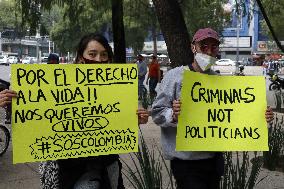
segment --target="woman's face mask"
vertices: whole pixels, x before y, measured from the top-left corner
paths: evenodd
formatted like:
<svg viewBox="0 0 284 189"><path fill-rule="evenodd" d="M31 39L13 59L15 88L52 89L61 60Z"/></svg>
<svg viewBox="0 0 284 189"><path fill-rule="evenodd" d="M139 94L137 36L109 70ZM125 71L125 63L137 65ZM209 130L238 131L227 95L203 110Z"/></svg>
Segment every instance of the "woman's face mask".
<svg viewBox="0 0 284 189"><path fill-rule="evenodd" d="M93 64L104 63L108 63L108 61L99 61L101 62L97 61L88 59L83 57L84 63L87 64Z"/></svg>
<svg viewBox="0 0 284 189"><path fill-rule="evenodd" d="M205 71L209 69L217 60L217 59L213 57L206 54L200 53L196 53L195 55L195 59L199 66L202 70L203 71Z"/></svg>

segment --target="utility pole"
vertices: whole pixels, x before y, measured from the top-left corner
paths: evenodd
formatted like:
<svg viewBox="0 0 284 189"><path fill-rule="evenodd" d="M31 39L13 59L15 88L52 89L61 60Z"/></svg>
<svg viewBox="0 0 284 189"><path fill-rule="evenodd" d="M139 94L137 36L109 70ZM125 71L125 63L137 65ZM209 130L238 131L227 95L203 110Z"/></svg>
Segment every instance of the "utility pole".
<svg viewBox="0 0 284 189"><path fill-rule="evenodd" d="M51 42L52 41L48 40L48 52L50 55L51 51Z"/></svg>
<svg viewBox="0 0 284 189"><path fill-rule="evenodd" d="M152 23L152 32L153 48L153 55L157 57L157 28L156 30L157 25L156 21L155 8L152 1L149 2L150 6L150 10L152 15L153 13L153 17L152 20L153 18L151 25Z"/></svg>
<svg viewBox="0 0 284 189"><path fill-rule="evenodd" d="M236 49L236 69L235 73L238 74L239 72L239 41L240 33L241 13L241 7L238 0L236 0L236 11L237 21L236 36L236 44L237 42L236 46L237 44Z"/></svg>
<svg viewBox="0 0 284 189"><path fill-rule="evenodd" d="M41 55L40 44L39 43L41 38L40 33L40 23L39 26L37 30L35 38L36 40L36 57L38 62L41 62Z"/></svg>

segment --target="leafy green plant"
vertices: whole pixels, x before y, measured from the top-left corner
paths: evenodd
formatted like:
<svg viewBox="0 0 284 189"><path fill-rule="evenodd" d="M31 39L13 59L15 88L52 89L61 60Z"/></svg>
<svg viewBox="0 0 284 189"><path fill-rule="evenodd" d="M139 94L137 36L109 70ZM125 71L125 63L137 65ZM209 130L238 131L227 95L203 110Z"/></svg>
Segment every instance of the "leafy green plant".
<svg viewBox="0 0 284 189"><path fill-rule="evenodd" d="M263 161L261 157L257 156L257 152L255 152L255 156L254 157L251 161L252 165L251 172L246 186L247 186L248 189L250 189L257 185L259 183L267 177L265 177L261 178L256 184L256 182L258 178L260 171L261 166L262 168L263 162Z"/></svg>
<svg viewBox="0 0 284 189"><path fill-rule="evenodd" d="M139 148L139 152L131 154L130 155L134 167L131 167L127 162L123 161L127 170L122 172L131 184L134 189L165 189L165 186L164 182L168 181L166 189L174 189L174 185L173 178L172 174L168 167L167 168L166 162L162 155L160 150L156 145L150 150L144 139L141 131L140 130L141 135L140 140L141 138L141 143ZM162 172L163 169L165 169L168 176L163 179ZM156 153L158 149L158 158Z"/></svg>
<svg viewBox="0 0 284 189"><path fill-rule="evenodd" d="M148 109L148 107L152 105L155 98L155 96L152 96L149 94L148 93L146 89L147 88L145 88L142 94L141 99L142 106L144 109Z"/></svg>
<svg viewBox="0 0 284 189"><path fill-rule="evenodd" d="M284 120L283 116L282 115L281 120L276 116L275 120L270 126L268 130L268 135L269 151L265 152L263 152L264 166L266 168L273 171L274 170L275 170L279 162L281 155L281 153L284 147L284 131L282 127Z"/></svg>
<svg viewBox="0 0 284 189"><path fill-rule="evenodd" d="M264 178L263 178L257 183L256 182L258 178L261 166L262 166L262 162L261 158L257 157L255 152L255 157L252 162L252 167L250 173L249 172L249 157L248 152L242 152L242 157L240 158L239 152L236 152L236 161L233 160L233 153L231 152L228 152L224 153L225 164L224 175L220 183L220 188L223 189L251 189L255 187L258 183L262 181Z"/></svg>
<svg viewBox="0 0 284 189"><path fill-rule="evenodd" d="M148 109L148 106L152 104L150 104L150 99L147 93L148 92L144 93L143 93L141 101L142 101L142 106L144 109Z"/></svg>

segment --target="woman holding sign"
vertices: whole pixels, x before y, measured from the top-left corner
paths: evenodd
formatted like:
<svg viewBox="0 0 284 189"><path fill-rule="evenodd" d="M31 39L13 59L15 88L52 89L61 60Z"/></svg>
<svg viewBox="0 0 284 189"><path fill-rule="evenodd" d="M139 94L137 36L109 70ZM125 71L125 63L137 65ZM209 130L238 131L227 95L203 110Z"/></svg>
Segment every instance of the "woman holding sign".
<svg viewBox="0 0 284 189"><path fill-rule="evenodd" d="M119 156L116 154L113 155L101 155L101 156L71 159L58 160L55 162L47 162L41 165L41 179L43 188L52 188L52 183L58 183L57 188L72 188L76 189L83 188L117 189L124 189L121 171L122 166L119 160ZM75 63L84 64L90 64L111 63L113 55L112 50L107 41L102 35L94 34L90 34L83 37L79 43ZM138 109L137 112L139 124L145 124L148 120L148 112L143 109Z"/></svg>
<svg viewBox="0 0 284 189"><path fill-rule="evenodd" d="M152 106L152 117L154 122L161 127L161 141L165 158L170 160L171 168L177 184L177 189L215 189L219 188L220 179L223 173L224 163L222 153L214 152L188 151L176 151L176 140L178 117L180 113L182 106L180 99L183 78L182 77L184 70L189 69L192 71L210 75L216 75L218 74L209 68L215 63L216 59L215 58L218 54L220 41L217 32L210 28L205 28L197 31L194 36L192 41L191 48L194 55L194 61L187 66L189 67L182 66L171 70L167 73L162 82L158 91L157 97ZM263 116L265 116L267 122L271 122L273 119L273 113L270 107L268 108Z"/></svg>
<svg viewBox="0 0 284 189"><path fill-rule="evenodd" d="M116 154L112 155L103 155L94 157L90 157L73 159L68 159L52 161L49 161L41 163L40 168L41 180L42 188L63 189L78 189L82 188L89 189L87 188L102 189L124 189L121 171L122 166L119 160L119 156ZM88 64L111 63L113 55L112 50L107 41L102 35L90 34L83 37L78 45L76 63L83 64ZM17 92L10 90L5 90L0 92L0 107L4 107L8 104L11 104L12 98L17 96ZM148 112L143 109L138 109L137 112L139 124L145 124L148 120Z"/></svg>

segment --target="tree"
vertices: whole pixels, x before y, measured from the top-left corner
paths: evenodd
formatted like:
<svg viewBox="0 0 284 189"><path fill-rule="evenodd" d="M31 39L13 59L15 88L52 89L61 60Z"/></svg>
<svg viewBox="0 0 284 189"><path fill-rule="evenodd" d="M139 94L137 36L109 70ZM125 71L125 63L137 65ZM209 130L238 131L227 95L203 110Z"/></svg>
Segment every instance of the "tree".
<svg viewBox="0 0 284 189"><path fill-rule="evenodd" d="M42 8L48 10L52 9L52 5L57 4L60 6L69 5L69 10L67 14L70 20L74 21L76 26L77 18L81 15L86 13L83 10L86 5L82 3L85 1L73 0L72 1L66 0L32 0L28 1L24 0L16 0L21 4L22 8L22 17L26 18L32 29L37 28L40 21L40 15L41 17L40 10ZM112 16L113 22L112 20L113 26L114 43L115 49L114 62L125 62L125 42L123 24L123 5L122 7L123 0L94 0L89 2L93 9L98 10L97 6L101 9L110 4L112 5Z"/></svg>
<svg viewBox="0 0 284 189"><path fill-rule="evenodd" d="M50 11L52 4L66 5L68 8L64 14L64 20L67 16L72 22L72 26L67 30L68 23L63 24L64 28L57 28L56 32L62 32L63 36L68 31L72 33L74 29L82 24L78 24L79 17L83 15L87 18L93 17L85 12L84 6L96 10L89 14L96 14L96 12L103 9L107 12L111 10L113 28L112 28L114 39L115 62L124 62L125 58L125 40L124 33L127 33L127 37L126 44L133 47L137 52L143 48L143 42L149 31L149 29L156 28L155 23L155 16L152 16L149 11L149 0L137 0L133 1L127 0L121 0L117 1L113 0L86 0L82 1L76 0L68 1L70 0L30 0L29 4L23 3L23 15L30 16L29 13L36 14L32 17L36 19L38 14L37 13L36 4ZM169 1L153 0L161 29L166 41L170 58L174 66L188 64L192 59L192 54L190 50L190 39L180 6L180 2L183 8L190 5L188 10L184 8L184 13L187 14L190 19L186 19L190 33L191 35L198 28L203 27L214 26L213 28L221 30L221 24L223 20L219 1L211 1L203 0L200 2L196 0L177 0ZM134 9L124 12L122 5L124 2L124 8L133 4L135 5ZM136 14L133 14L135 19L131 19L131 11ZM101 16L97 16L93 21L101 18ZM153 37L156 38L155 31L153 29ZM78 27L78 34L83 33ZM204 15L209 15L205 20L203 17ZM191 7L192 4L200 7ZM88 2L90 6L83 5ZM27 19L28 21L32 21L34 19ZM24 0L17 0L23 2ZM124 27L124 22L126 23Z"/></svg>
<svg viewBox="0 0 284 189"><path fill-rule="evenodd" d="M280 50L281 49L283 53L284 51L284 47L282 46L281 45L280 40L284 40L284 29L282 20L284 19L284 10L283 12L284 6L284 1L270 1L266 0L260 1L261 0L256 0L257 3L265 20L267 28L270 31L265 33L272 37Z"/></svg>
<svg viewBox="0 0 284 189"><path fill-rule="evenodd" d="M223 5L229 1L225 0L210 0L212 1L204 0L183 0L180 4L181 7L183 12L186 25L189 32L192 36L198 29L203 28L210 27L220 32L223 30L224 24L224 20L228 19L228 15L224 14L223 8Z"/></svg>
<svg viewBox="0 0 284 189"><path fill-rule="evenodd" d="M114 62L121 63L126 62L126 54L125 37L123 19L123 0L112 0L112 21L114 48Z"/></svg>
<svg viewBox="0 0 284 189"><path fill-rule="evenodd" d="M197 29L207 27L211 27L220 32L223 30L224 21L226 17L224 14L222 7L224 0L215 0L211 1L205 0L164 0L166 1L158 0L153 0L156 10L157 15L160 25L163 34L167 45L169 56L171 60L171 65L174 67L180 65L186 65L192 62L193 55L190 48L190 37L189 32L192 36Z"/></svg>
<svg viewBox="0 0 284 189"><path fill-rule="evenodd" d="M3 30L8 29L13 30L14 36L15 37L20 37L24 35L23 31L25 31L25 25L21 25L22 21L20 14L19 16L20 11L20 7L16 4L15 0L11 0L9 1L0 1L0 5L1 9L0 14L0 31L5 31Z"/></svg>
<svg viewBox="0 0 284 189"><path fill-rule="evenodd" d="M98 9L93 6L91 1L87 0L85 0L78 2L78 6L74 7L69 5L64 5L64 8L61 9L61 19L56 23L54 25L50 33L52 40L56 42L58 48L64 53L71 52L75 51L76 46L81 38L79 37L91 32L97 32L105 28L108 23L111 22L111 11L107 9ZM76 14L77 16L71 19L68 15L70 11L77 12L81 11L85 14Z"/></svg>
<svg viewBox="0 0 284 189"><path fill-rule="evenodd" d="M1 9L0 14L0 31L1 31L5 28L15 28L16 26L16 16L15 14L16 10L15 8L16 6L14 1L0 1L0 5Z"/></svg>
<svg viewBox="0 0 284 189"><path fill-rule="evenodd" d="M187 31L186 25L181 11L180 6L177 0L153 0L155 7L158 20L167 45L168 53L171 60L171 67L175 67L179 65L186 65L192 62L193 54L190 48L190 37Z"/></svg>
<svg viewBox="0 0 284 189"><path fill-rule="evenodd" d="M63 12L61 8L56 5L55 4L51 10L43 10L42 13L41 19L40 24L41 22L40 34L43 35L49 35L51 31L55 25L57 23L61 21L63 16Z"/></svg>
<svg viewBox="0 0 284 189"><path fill-rule="evenodd" d="M126 39L126 46L128 47L132 47L134 51L134 54L140 54L144 46L144 43L145 39L148 35L150 30L153 28L152 25L153 22L157 22L157 19L155 15L154 17L154 7L150 7L149 0L124 0L124 18Z"/></svg>

